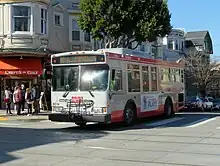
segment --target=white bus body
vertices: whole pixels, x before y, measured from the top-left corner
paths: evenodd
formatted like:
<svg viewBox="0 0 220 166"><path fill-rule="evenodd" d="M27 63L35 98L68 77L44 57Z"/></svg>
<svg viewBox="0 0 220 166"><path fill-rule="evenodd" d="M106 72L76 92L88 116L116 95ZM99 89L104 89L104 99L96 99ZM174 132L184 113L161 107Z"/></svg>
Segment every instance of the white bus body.
<svg viewBox="0 0 220 166"><path fill-rule="evenodd" d="M88 122L110 123L115 122L124 122L128 125L133 124L137 118L164 114L168 117L172 116L176 112L184 107L184 75L183 73L184 65L180 63L173 63L148 57L126 54L122 53L125 49L106 49L95 51L87 51L67 52L52 55L51 60L52 62L53 72L51 96L52 104L52 112L49 116L50 121L74 122L78 125L84 125Z"/></svg>

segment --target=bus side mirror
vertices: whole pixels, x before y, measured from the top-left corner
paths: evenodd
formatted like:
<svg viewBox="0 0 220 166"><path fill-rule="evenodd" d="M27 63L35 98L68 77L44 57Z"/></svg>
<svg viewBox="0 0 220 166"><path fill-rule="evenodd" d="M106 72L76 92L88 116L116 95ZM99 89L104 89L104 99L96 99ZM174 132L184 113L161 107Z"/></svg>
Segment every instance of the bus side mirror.
<svg viewBox="0 0 220 166"><path fill-rule="evenodd" d="M66 91L69 91L70 87L69 85L66 85L65 88Z"/></svg>

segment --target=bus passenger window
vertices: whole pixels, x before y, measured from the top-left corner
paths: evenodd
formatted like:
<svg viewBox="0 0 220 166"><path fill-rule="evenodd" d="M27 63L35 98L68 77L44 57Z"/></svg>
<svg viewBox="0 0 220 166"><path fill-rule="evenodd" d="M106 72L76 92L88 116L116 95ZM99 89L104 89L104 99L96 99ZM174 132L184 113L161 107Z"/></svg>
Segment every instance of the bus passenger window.
<svg viewBox="0 0 220 166"><path fill-rule="evenodd" d="M112 69L112 73L111 86L110 84L111 90L116 91L121 91L122 89L122 70L120 70Z"/></svg>
<svg viewBox="0 0 220 166"><path fill-rule="evenodd" d="M151 67L151 90L153 91L157 91L157 68L155 67Z"/></svg>
<svg viewBox="0 0 220 166"><path fill-rule="evenodd" d="M148 66L142 66L142 80L143 92L149 92L149 75Z"/></svg>
<svg viewBox="0 0 220 166"><path fill-rule="evenodd" d="M128 92L140 92L140 66L138 65L128 64L127 66L127 70L128 82L127 81L128 85Z"/></svg>

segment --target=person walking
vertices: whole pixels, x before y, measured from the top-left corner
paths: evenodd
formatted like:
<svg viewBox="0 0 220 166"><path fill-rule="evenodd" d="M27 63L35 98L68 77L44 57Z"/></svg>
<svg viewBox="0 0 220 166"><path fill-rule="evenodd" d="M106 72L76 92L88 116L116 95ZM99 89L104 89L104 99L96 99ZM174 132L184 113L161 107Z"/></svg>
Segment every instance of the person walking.
<svg viewBox="0 0 220 166"><path fill-rule="evenodd" d="M32 105L33 103L31 91L28 87L26 90L25 97L25 99L27 103L28 107L28 115L32 114Z"/></svg>
<svg viewBox="0 0 220 166"><path fill-rule="evenodd" d="M12 114L11 109L11 92L8 87L9 86L6 86L5 93L4 101L6 105L6 114Z"/></svg>

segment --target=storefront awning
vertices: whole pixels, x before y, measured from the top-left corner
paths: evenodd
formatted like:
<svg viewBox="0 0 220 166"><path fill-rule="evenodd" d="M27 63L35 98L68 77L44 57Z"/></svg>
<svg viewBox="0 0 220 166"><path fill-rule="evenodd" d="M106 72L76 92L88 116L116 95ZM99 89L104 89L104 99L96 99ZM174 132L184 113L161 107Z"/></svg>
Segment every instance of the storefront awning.
<svg viewBox="0 0 220 166"><path fill-rule="evenodd" d="M27 75L42 75L42 67L41 60L39 59L0 59L0 75Z"/></svg>

